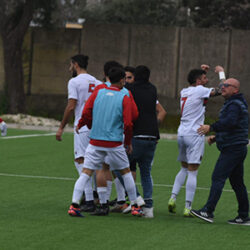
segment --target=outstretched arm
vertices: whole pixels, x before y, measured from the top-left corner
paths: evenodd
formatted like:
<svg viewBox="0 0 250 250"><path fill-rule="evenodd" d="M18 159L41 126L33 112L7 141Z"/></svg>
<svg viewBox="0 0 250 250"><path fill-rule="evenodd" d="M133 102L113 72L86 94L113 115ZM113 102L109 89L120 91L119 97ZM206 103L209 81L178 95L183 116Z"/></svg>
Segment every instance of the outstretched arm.
<svg viewBox="0 0 250 250"><path fill-rule="evenodd" d="M222 66L218 65L215 68L215 73L218 73L219 75L220 83L225 81L226 79L224 69ZM210 95L211 97L221 95L221 93L220 84L219 86L214 88L211 92Z"/></svg>

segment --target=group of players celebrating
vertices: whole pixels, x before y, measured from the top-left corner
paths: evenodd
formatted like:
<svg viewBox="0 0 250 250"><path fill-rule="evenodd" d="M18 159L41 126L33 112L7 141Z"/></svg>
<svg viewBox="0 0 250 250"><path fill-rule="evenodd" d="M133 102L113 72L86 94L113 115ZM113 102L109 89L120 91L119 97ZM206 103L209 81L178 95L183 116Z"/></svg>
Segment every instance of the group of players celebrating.
<svg viewBox="0 0 250 250"><path fill-rule="evenodd" d="M113 175L117 193L117 199L111 211L127 213L129 212L133 215L148 218L154 218L153 208L151 167L157 142L159 138L158 124L164 119L166 112L157 99L157 91L154 85L149 82L150 70L145 66L141 65L136 67L124 67L116 61L108 61L104 66L104 83L87 73L88 59L87 55L74 55L70 61L70 70L72 77L68 84L68 101L61 124L56 135L56 140L61 141L64 128L68 122L73 112L75 117L74 126L74 145L75 165L80 176L75 183L72 200L68 213L70 216L83 217L82 211L91 212L92 215L108 215L110 207L109 203L111 192ZM192 210L192 203L195 195L198 169L204 153L205 134L211 130L212 126L204 125L205 106L209 97L222 95L227 99L239 94L239 82L231 77L226 84L224 69L220 66L215 66L215 72L219 74L221 84L214 88L204 87L208 82L206 74L209 69L209 65L201 65L201 69L194 69L189 72L188 77L189 86L180 92L180 106L181 114L180 125L178 129L178 142L179 154L178 159L181 163L181 168L175 179L171 196L168 203L168 209L170 213L176 213L176 197L186 180L186 194L185 205L183 213L186 218L195 216L212 223L212 213L204 210ZM136 172L136 162L138 162L141 173L141 179L143 191L143 197L139 194L135 184ZM235 91L225 97L224 90L230 86L235 86ZM140 151L145 151L148 157L147 162L139 160ZM93 189L93 185L98 195L99 204L96 205ZM249 223L248 211L241 224ZM145 126L145 118L147 114L151 124ZM210 144L215 141L215 136L208 139ZM126 193L131 205L126 204ZM213 129L216 133L216 125Z"/></svg>

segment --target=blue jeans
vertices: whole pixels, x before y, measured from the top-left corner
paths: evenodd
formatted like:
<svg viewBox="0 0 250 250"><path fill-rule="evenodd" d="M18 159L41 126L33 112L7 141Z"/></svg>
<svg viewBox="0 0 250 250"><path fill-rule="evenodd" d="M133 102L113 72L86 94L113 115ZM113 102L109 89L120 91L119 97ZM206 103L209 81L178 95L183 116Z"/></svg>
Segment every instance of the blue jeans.
<svg viewBox="0 0 250 250"><path fill-rule="evenodd" d="M248 217L249 207L248 194L243 180L244 166L243 164L247 154L247 147L244 145L234 145L226 148L222 150L215 166L212 176L212 185L210 189L209 197L207 202L203 209L211 213L213 213L222 193L222 190L224 186L226 179L229 178L232 187L236 195L238 203L238 212L239 216L243 218Z"/></svg>
<svg viewBox="0 0 250 250"><path fill-rule="evenodd" d="M151 208L153 205L152 193L153 191L153 185L151 173L151 169L152 163L154 156L155 151L157 142L156 140L144 140L136 138L132 138L132 145L133 149L132 153L129 157L131 161L135 159L138 163L140 170L141 182L143 190L143 194L145 202L145 207Z"/></svg>

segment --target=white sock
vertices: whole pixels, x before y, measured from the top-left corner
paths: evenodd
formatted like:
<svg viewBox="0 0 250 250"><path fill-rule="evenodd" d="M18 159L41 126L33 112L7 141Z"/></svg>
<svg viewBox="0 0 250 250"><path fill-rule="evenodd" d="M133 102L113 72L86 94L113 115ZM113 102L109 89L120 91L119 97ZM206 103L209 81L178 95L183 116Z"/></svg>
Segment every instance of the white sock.
<svg viewBox="0 0 250 250"><path fill-rule="evenodd" d="M181 168L177 175L176 176L175 181L173 186L171 198L175 199L176 201L176 197L178 194L186 179L187 173L187 168L181 167Z"/></svg>
<svg viewBox="0 0 250 250"><path fill-rule="evenodd" d="M197 178L198 170L194 171L188 171L188 175L186 185L186 204L190 210L192 202L193 201L196 189L197 183Z"/></svg>
<svg viewBox="0 0 250 250"><path fill-rule="evenodd" d="M117 197L117 201L125 201L125 190L118 177L116 177L114 181L116 187Z"/></svg>
<svg viewBox="0 0 250 250"><path fill-rule="evenodd" d="M85 191L85 199L86 201L90 201L94 200L93 192L92 183L92 176L87 182L85 186L84 193Z"/></svg>
<svg viewBox="0 0 250 250"><path fill-rule="evenodd" d="M76 168L79 174L79 177L81 175L83 167L83 163L79 164L78 162L74 162Z"/></svg>
<svg viewBox="0 0 250 250"><path fill-rule="evenodd" d="M107 202L107 197L106 199L107 195L107 187L97 187L97 191L99 198L100 203L102 204L106 204Z"/></svg>
<svg viewBox="0 0 250 250"><path fill-rule="evenodd" d="M108 179L107 184L106 199L108 202L110 199L112 188L112 181L109 181Z"/></svg>
<svg viewBox="0 0 250 250"><path fill-rule="evenodd" d="M130 171L129 173L122 175L124 182L126 191L127 191L129 197L129 201L130 199L132 206L135 202L137 197L136 192L135 183L131 173Z"/></svg>
<svg viewBox="0 0 250 250"><path fill-rule="evenodd" d="M90 176L84 173L81 173L80 177L78 179L75 184L73 193L72 202L73 203L80 204L80 201L85 187L86 183L90 178Z"/></svg>

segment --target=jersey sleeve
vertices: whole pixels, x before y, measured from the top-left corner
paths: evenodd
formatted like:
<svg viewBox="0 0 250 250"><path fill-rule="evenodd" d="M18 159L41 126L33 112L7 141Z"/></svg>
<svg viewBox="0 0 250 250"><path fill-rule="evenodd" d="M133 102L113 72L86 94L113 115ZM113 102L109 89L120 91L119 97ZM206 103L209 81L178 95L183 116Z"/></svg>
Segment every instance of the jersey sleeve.
<svg viewBox="0 0 250 250"><path fill-rule="evenodd" d="M124 144L126 145L130 145L133 133L133 129L132 114L132 107L131 109L132 103L130 97L129 97L125 95L123 101L123 113L124 131L125 137Z"/></svg>
<svg viewBox="0 0 250 250"><path fill-rule="evenodd" d="M200 98L209 98L210 96L210 94L213 89L214 88L210 88L204 87L200 85L201 86L197 86L197 94L198 94Z"/></svg>
<svg viewBox="0 0 250 250"><path fill-rule="evenodd" d="M77 101L78 97L77 92L77 88L74 80L72 79L71 79L68 84L68 99L76 99Z"/></svg>

